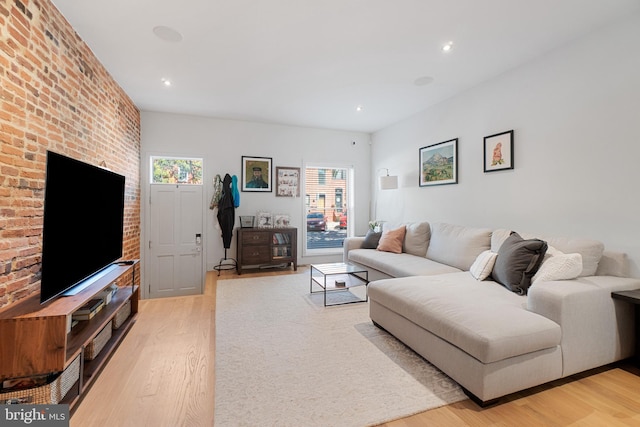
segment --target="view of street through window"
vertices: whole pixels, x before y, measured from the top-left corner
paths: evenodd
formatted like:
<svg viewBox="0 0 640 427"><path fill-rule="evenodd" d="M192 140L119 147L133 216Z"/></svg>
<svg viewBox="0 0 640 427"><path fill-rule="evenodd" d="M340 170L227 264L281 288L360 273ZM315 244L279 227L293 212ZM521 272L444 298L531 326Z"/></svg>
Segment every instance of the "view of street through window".
<svg viewBox="0 0 640 427"><path fill-rule="evenodd" d="M327 249L341 250L348 231L348 187L347 180L349 172L348 168L306 167L305 174L306 238L306 249L310 250Z"/></svg>

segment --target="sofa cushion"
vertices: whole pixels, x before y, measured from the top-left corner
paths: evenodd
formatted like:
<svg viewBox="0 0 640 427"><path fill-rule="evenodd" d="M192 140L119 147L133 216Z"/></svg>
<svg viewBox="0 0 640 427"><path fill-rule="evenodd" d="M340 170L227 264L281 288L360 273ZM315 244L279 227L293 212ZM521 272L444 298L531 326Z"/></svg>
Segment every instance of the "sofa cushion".
<svg viewBox="0 0 640 427"><path fill-rule="evenodd" d="M535 235L531 233L520 233L522 237L526 239L537 238L544 240L550 245L565 253L579 253L582 257L582 261L583 265L580 277L595 275L598 268L599 263L604 251L604 243L595 240L583 238L577 238L557 237L542 235ZM498 252L500 246L504 240L509 237L511 230L502 229L498 229L493 232L491 239L491 248L493 252Z"/></svg>
<svg viewBox="0 0 640 427"><path fill-rule="evenodd" d="M490 276L494 266L497 257L497 253L488 250L481 253L476 259L470 268L470 272L475 279L480 280L484 280Z"/></svg>
<svg viewBox="0 0 640 427"><path fill-rule="evenodd" d="M363 249L355 249L348 252L348 260L372 269L380 271L390 276L396 277L417 276L430 275L459 272L459 269L424 258L404 253L400 254Z"/></svg>
<svg viewBox="0 0 640 427"><path fill-rule="evenodd" d="M439 223L431 225L431 237L427 253L427 258L455 267L461 270L469 270L471 266L479 254L486 250L490 249L491 237L491 230L483 228L474 228L443 223Z"/></svg>
<svg viewBox="0 0 640 427"><path fill-rule="evenodd" d="M426 277L411 277L381 280L370 283L368 289L369 296L373 301L386 307L464 351L485 364L537 351L558 346L561 339L561 329L558 324L541 315L529 311L525 308L527 297L518 295L507 290L502 286L492 281L476 281L469 272L460 272Z"/></svg>
<svg viewBox="0 0 640 427"><path fill-rule="evenodd" d="M492 275L493 280L503 285L508 289L514 292L525 295L531 283L531 279L538 269L542 262L547 249L547 243L538 239L531 239L525 240L517 232L512 232L510 236L501 245L493 268Z"/></svg>
<svg viewBox="0 0 640 427"><path fill-rule="evenodd" d="M383 230L382 234L379 241L377 248L378 251L382 251L396 253L402 253L402 247L406 229L404 225L398 228L391 230L387 229Z"/></svg>
<svg viewBox="0 0 640 427"><path fill-rule="evenodd" d="M629 277L630 273L630 264L629 259L626 253L614 251L604 251L598 265L595 275L604 276Z"/></svg>
<svg viewBox="0 0 640 427"><path fill-rule="evenodd" d="M424 257L426 256L428 246L430 239L430 224L427 222L417 222L413 223L408 223L405 225L406 229L403 251L409 254Z"/></svg>
<svg viewBox="0 0 640 427"><path fill-rule="evenodd" d="M373 230L369 229L365 237L361 247L363 249L376 249L379 243L380 238L382 233L380 232L374 232Z"/></svg>

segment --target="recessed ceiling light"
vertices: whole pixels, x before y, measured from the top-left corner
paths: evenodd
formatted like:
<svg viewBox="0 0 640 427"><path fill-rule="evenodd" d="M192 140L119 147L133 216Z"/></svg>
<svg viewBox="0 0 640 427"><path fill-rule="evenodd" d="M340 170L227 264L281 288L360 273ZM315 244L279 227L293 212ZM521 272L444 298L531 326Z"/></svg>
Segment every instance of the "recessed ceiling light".
<svg viewBox="0 0 640 427"><path fill-rule="evenodd" d="M153 32L156 36L162 40L169 42L178 42L182 41L183 37L181 33L174 29L166 26L157 26L153 28Z"/></svg>
<svg viewBox="0 0 640 427"><path fill-rule="evenodd" d="M171 81L169 79L163 78L161 80L164 85L168 87L169 86L171 86Z"/></svg>
<svg viewBox="0 0 640 427"><path fill-rule="evenodd" d="M424 86L429 84L433 82L434 80L434 78L430 76L422 76L424 77L420 77L415 80L414 83L417 86Z"/></svg>
<svg viewBox="0 0 640 427"><path fill-rule="evenodd" d="M356 111L359 112L363 111L364 107L361 105L357 105L356 107Z"/></svg>
<svg viewBox="0 0 640 427"><path fill-rule="evenodd" d="M445 52L448 52L452 50L453 46L453 42L451 41L442 46L442 50Z"/></svg>

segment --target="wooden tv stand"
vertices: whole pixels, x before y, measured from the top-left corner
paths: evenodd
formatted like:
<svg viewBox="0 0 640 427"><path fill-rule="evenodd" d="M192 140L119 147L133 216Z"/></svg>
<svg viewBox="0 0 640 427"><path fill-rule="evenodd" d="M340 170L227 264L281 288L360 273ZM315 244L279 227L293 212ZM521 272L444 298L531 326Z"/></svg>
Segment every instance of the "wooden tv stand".
<svg viewBox="0 0 640 427"><path fill-rule="evenodd" d="M111 271L74 296L59 297L48 303L40 305L39 294L35 294L0 311L0 381L17 378L62 372L80 355L80 374L78 380L60 403L69 404L71 410L77 405L135 321L138 309L140 274L140 265L137 259L131 265L118 265ZM119 288L108 305L89 320L80 322L67 333L68 318L79 308L88 301L94 298L112 283L116 283ZM94 360L84 360L84 349L109 322L113 320L118 312L129 300L131 304L131 313L118 329L113 329L111 337Z"/></svg>

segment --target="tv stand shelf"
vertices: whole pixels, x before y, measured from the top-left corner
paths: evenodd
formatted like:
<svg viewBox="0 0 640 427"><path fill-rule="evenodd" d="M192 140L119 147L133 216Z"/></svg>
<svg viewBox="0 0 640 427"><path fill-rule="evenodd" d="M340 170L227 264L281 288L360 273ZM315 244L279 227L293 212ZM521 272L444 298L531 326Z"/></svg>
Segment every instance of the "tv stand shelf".
<svg viewBox="0 0 640 427"><path fill-rule="evenodd" d="M79 401L84 392L90 387L100 371L132 326L137 316L139 295L140 271L140 263L136 261L130 265L118 265L112 271L96 280L85 289L72 296L57 298L43 305L39 304L39 293L13 304L0 312L0 380L62 372L79 354L81 358L80 378L61 402L69 404L72 410ZM67 333L67 323L73 313L88 301L96 297L113 282L119 285L109 304L89 320L80 322ZM111 338L93 360L84 360L84 349L96 336L116 315L129 301L131 302L131 313L118 329L113 329Z"/></svg>

